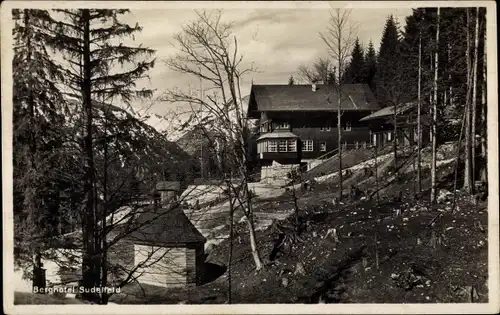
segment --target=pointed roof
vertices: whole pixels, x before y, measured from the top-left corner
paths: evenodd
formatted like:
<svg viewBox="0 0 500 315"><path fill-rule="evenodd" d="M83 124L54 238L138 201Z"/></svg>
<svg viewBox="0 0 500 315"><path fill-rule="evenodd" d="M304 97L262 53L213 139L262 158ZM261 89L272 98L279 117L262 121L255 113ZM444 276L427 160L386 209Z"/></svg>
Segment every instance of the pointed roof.
<svg viewBox="0 0 500 315"><path fill-rule="evenodd" d="M140 227L136 230L132 232L127 236L127 240L129 240L136 244L152 245L157 246L175 246L196 243L205 243L206 239L191 222L180 207L164 208L159 208L152 206L147 209L137 218L136 222Z"/></svg>
<svg viewBox="0 0 500 315"><path fill-rule="evenodd" d="M122 220L117 217L113 218L118 222L109 235L111 239L117 236L123 235L125 239L135 244L155 246L176 247L183 246L188 244L205 243L206 239L191 222L179 206L174 206L171 208L160 208L153 205L141 207L141 208L133 212L128 211L131 209L125 209L123 214L127 219ZM54 239L54 248L81 248L82 244L82 231L81 230L63 235Z"/></svg>

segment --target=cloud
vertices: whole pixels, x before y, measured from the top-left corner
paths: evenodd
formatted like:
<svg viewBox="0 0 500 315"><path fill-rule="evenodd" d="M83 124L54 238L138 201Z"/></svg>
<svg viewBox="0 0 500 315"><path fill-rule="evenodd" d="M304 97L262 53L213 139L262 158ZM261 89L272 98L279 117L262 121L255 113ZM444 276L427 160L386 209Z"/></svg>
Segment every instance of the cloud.
<svg viewBox="0 0 500 315"><path fill-rule="evenodd" d="M310 63L320 56L327 57L327 50L318 33L326 29L330 11L323 9L303 9L234 9L224 10L223 21L234 21L234 33L237 37L239 50L244 56L244 66L254 65L260 71L247 76L244 80L243 90L249 90L252 79L256 83L277 83L286 84L290 75L296 73L297 68L302 64ZM175 56L176 48L172 46L173 36L180 31L183 24L188 23L196 18L196 12L191 9L146 9L134 10L127 18L127 22L132 23L138 22L143 28L142 33L136 36L136 42L157 50L158 63L151 74L151 85L160 91L178 87L187 88L191 85L199 84L196 79L181 75L167 69L162 61L166 58ZM371 39L376 49L378 48L384 25L388 16L392 14L399 20L400 26L404 28L405 16L411 14L411 8L384 9L376 8L368 9L353 9L350 19L352 23L357 24L357 34L362 44L366 47ZM156 107L160 114L168 108L176 108L176 104L163 104Z"/></svg>

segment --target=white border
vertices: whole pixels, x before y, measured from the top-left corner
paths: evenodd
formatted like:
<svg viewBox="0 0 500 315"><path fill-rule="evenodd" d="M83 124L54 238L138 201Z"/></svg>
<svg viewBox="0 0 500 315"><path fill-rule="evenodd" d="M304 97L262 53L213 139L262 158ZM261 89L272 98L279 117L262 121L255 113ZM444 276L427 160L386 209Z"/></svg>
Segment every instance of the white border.
<svg viewBox="0 0 500 315"><path fill-rule="evenodd" d="M264 1L219 2L215 1L158 2L154 1L99 1L4 1L1 7L1 62L2 79L1 83L2 97L1 101L2 133L3 245L3 280L4 312L10 314L194 314L300 314L304 313L313 314L374 314L391 313L400 314L433 313L449 314L456 313L483 314L500 312L499 244L498 177L498 105L497 58L496 3L492 1L430 1L396 2L356 1L352 2ZM12 25L11 12L12 8L65 8L84 7L144 9L168 9L223 8L230 9L273 8L277 9L298 8L328 9L334 7L357 8L391 8L426 7L454 7L479 6L487 8L487 32L488 36L487 47L488 134L489 209L488 214L489 230L489 303L481 304L329 304L315 305L293 304L250 304L228 305L40 305L13 305L13 290L11 284L13 273L13 227L12 204L12 47Z"/></svg>

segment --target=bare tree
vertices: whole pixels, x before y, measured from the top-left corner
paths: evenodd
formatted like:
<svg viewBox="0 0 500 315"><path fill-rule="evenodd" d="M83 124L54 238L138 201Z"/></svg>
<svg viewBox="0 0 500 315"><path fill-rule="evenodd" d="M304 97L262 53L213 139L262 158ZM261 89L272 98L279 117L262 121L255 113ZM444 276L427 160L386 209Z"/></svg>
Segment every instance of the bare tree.
<svg viewBox="0 0 500 315"><path fill-rule="evenodd" d="M431 202L435 202L436 198L436 163L437 141L437 113L438 91L438 69L439 65L438 61L439 51L439 44L440 22L440 9L438 6L437 11L437 22L435 38L435 42L434 73L433 92L432 113L432 150L431 173L431 197L430 195Z"/></svg>
<svg viewBox="0 0 500 315"><path fill-rule="evenodd" d="M324 84L328 83L330 74L333 70L332 68L333 66L331 62L328 58L324 58L320 57L310 67L306 65L300 65L298 69L298 74L301 81L308 83L315 83L320 81Z"/></svg>
<svg viewBox="0 0 500 315"><path fill-rule="evenodd" d="M320 37L327 46L329 54L337 65L337 79L338 83L335 87L337 91L337 120L339 160L339 200L342 200L343 191L342 158L342 128L341 111L342 89L341 79L346 66L356 38L354 34L356 28L348 21L352 10L336 9L330 13L330 18L328 27L325 32L320 32Z"/></svg>
<svg viewBox="0 0 500 315"><path fill-rule="evenodd" d="M239 52L237 39L232 33L232 23L226 23L222 21L222 11L211 12L201 11L196 11L198 19L183 26L181 32L174 36L179 53L174 57L166 60L166 66L177 72L192 75L203 80L208 85L207 90L211 91L204 98L186 93L179 89L170 90L165 93L164 100L172 102L190 103L204 108L217 122L215 128L224 135L229 147L228 152L234 152L226 159L232 159L239 169L239 176L242 183L241 188L231 187L236 199L241 198L245 204L243 208L247 220L252 254L257 271L262 268L262 262L258 251L253 216L253 209L252 198L248 186L249 179L248 161L249 157L248 146L249 130L242 106L241 79L243 75L253 70L251 67L245 68L242 63L243 57Z"/></svg>
<svg viewBox="0 0 500 315"><path fill-rule="evenodd" d="M421 112L422 103L421 96L422 67L422 35L420 31L419 36L419 44L418 67L418 89L417 93L418 97L417 120L417 188L417 192L420 193L422 189L421 174L421 160L422 138Z"/></svg>
<svg viewBox="0 0 500 315"><path fill-rule="evenodd" d="M465 161L464 178L463 187L466 192L472 193L472 185L471 178L472 180L471 159L471 153L472 149L471 146L472 141L471 128L471 109L469 105L470 103L470 95L472 87L472 73L471 58L470 23L470 12L469 8L466 8L467 16L466 36L467 40L466 54L467 76L467 86L466 84L467 91L466 104L465 108L466 112L465 127Z"/></svg>
<svg viewBox="0 0 500 315"><path fill-rule="evenodd" d="M471 174L473 186L472 187L472 191L474 194L474 186L476 174L476 136L477 96L478 61L479 39L479 7L476 8L474 39L474 49L473 64L472 73L473 77L472 88L472 99L471 108L472 112L471 125Z"/></svg>
<svg viewBox="0 0 500 315"><path fill-rule="evenodd" d="M486 184L488 180L486 160L487 162L487 103L486 96L487 88L486 84L487 80L487 66L486 44L487 46L486 36L485 23L483 18L482 24L483 38L483 60L482 69L481 96L481 153L481 157L484 164L481 168L481 172L480 174L481 180Z"/></svg>

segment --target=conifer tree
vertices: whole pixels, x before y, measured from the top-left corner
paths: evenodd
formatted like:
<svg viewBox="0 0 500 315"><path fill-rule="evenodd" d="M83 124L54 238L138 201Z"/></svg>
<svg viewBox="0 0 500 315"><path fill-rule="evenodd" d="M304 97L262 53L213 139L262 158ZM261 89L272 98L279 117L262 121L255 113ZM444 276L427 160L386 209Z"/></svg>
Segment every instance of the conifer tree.
<svg viewBox="0 0 500 315"><path fill-rule="evenodd" d="M366 78L365 69L366 71L363 48L360 46L359 38L356 38L353 49L351 53L351 59L346 69L344 78L343 79L344 83L351 84L362 83L366 83Z"/></svg>
<svg viewBox="0 0 500 315"><path fill-rule="evenodd" d="M293 76L294 75L291 75L288 81L288 85L294 85L295 83Z"/></svg>
<svg viewBox="0 0 500 315"><path fill-rule="evenodd" d="M376 92L376 88L374 80L375 78L377 67L377 59L376 52L373 45L373 43L370 39L368 46L367 51L365 55L365 60L364 64L365 68L364 73L366 75L365 82L369 85L373 92Z"/></svg>
<svg viewBox="0 0 500 315"><path fill-rule="evenodd" d="M59 192L57 187L58 177L53 167L57 162L62 153L59 149L61 145L61 125L64 120L64 101L57 84L61 79L61 73L46 49L46 44L49 35L45 29L50 18L46 10L27 9L12 9L14 24L13 35L14 39L13 78L13 118L14 130L13 134L14 194L14 205L15 223L19 231L16 235L15 246L22 257L17 256L19 262L31 261L35 255L34 269L40 268L41 254L45 246L44 241L48 236L53 236L60 226L59 222L50 218L60 218L58 203L53 203Z"/></svg>
<svg viewBox="0 0 500 315"><path fill-rule="evenodd" d="M404 64L401 55L402 46L397 23L391 14L386 22L382 37L380 49L377 62L377 72L376 76L377 94L378 99L382 104L391 105L393 108L393 116L392 120L394 140L393 139L394 157L394 167L396 174L396 178L398 175L398 166L397 147L399 138L398 133L398 108L408 97L405 85L403 83L403 76L405 76L405 72L403 68Z"/></svg>
<svg viewBox="0 0 500 315"><path fill-rule="evenodd" d="M377 60L377 70L376 79L378 100L387 103L394 103L394 91L397 90L396 84L400 69L399 66L400 61L401 43L398 26L393 16L391 14L387 20L384 29L381 41L380 49Z"/></svg>
<svg viewBox="0 0 500 315"><path fill-rule="evenodd" d="M107 273L105 260L106 250L105 237L99 233L97 218L103 216L98 213L96 189L94 146L94 115L93 110L94 102L101 101L105 103L120 100L127 105L137 98L151 97L153 90L145 88L141 89L136 87L136 81L148 77L148 72L154 65L154 60L148 59L155 53L151 49L139 46L129 46L122 43L117 44L115 39L131 37L142 29L138 24L131 26L119 20L129 10L115 9L63 9L55 11L52 21L53 38L50 43L54 49L62 53L66 62L62 64L66 80L65 85L70 95L81 101L83 126L82 149L84 156L84 174L83 182L86 198L85 209L82 215L83 255L82 263L83 285L85 289L106 286ZM87 292L83 295L84 299L107 304L107 295L99 296Z"/></svg>

